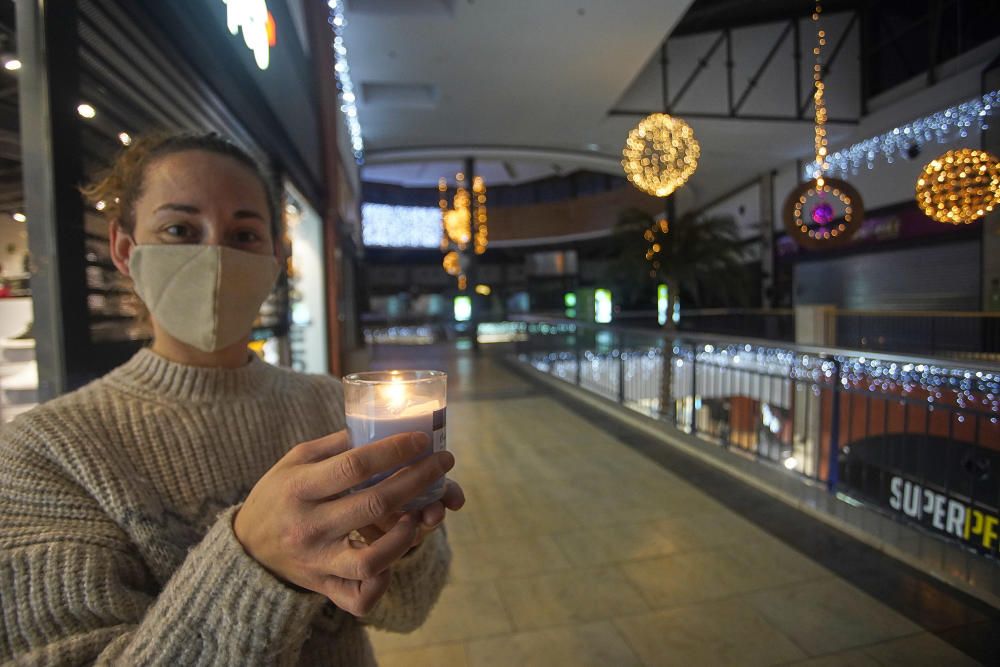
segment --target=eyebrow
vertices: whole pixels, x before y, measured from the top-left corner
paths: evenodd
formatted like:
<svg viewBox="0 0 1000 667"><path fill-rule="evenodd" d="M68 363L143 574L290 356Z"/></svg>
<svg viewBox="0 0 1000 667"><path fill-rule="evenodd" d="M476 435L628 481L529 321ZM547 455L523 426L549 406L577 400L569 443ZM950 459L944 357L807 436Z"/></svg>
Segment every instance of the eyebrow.
<svg viewBox="0 0 1000 667"><path fill-rule="evenodd" d="M200 213L200 209L196 206L187 204L173 203L165 203L155 209L154 214L163 210L174 211L191 214L195 214ZM238 219L256 219L264 222L264 216L255 211L246 209L241 209L234 212L234 217Z"/></svg>

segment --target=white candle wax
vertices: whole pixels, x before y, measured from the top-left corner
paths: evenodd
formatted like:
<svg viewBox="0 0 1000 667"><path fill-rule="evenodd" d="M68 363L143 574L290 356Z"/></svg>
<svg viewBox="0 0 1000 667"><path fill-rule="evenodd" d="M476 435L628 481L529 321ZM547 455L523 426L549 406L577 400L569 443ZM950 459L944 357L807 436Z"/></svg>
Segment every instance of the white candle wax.
<svg viewBox="0 0 1000 667"><path fill-rule="evenodd" d="M415 405L405 405L405 401L398 401L396 405L389 405L390 414L382 416L373 416L365 414L346 414L347 426L352 447L360 447L399 433L420 432L426 433L433 445L432 451L442 451L446 448L445 429L445 407L439 407L438 401L430 401ZM402 508L407 511L420 508L439 499L443 495L444 483L443 477L431 485L422 494ZM430 455L431 450L403 465L374 476L354 490L367 488L381 481L407 465L414 463Z"/></svg>

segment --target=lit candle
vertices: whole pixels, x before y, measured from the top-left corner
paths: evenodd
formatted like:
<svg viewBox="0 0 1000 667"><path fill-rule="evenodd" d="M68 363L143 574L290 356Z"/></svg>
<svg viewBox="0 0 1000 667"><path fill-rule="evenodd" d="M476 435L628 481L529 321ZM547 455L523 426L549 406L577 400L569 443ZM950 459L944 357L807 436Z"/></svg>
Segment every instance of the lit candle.
<svg viewBox="0 0 1000 667"><path fill-rule="evenodd" d="M447 374L437 371L386 371L353 374L344 378L346 419L351 447L360 447L399 433L416 432L426 433L433 444L431 451L404 465L409 465L434 452L446 449L446 432ZM407 511L418 509L441 498L445 486L442 477L402 509ZM356 490L366 488L391 475L404 466L374 476Z"/></svg>

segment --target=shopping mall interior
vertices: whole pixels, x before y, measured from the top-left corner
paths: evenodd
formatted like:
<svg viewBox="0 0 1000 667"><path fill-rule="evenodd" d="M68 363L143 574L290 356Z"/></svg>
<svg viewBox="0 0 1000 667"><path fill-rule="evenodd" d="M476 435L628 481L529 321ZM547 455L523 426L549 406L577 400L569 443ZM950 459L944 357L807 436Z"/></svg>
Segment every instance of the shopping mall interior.
<svg viewBox="0 0 1000 667"><path fill-rule="evenodd" d="M451 554L446 578L421 621L403 632L371 628L369 659L387 667L754 665L1000 665L1000 209L1000 11L1000 2L972 0L508 0L190 0L174 2L0 0L0 470L21 460L1 434L42 431L43 410L155 347L161 311L139 296L115 251L118 202L84 196L82 189L145 137L177 132L219 134L262 166L277 197L276 277L248 335L252 361L334 379L365 372L444 371L448 390L434 403L434 449L447 446L466 503L433 532ZM32 635L16 606L32 592L0 574L0 661L31 655L36 664L61 664L63 620ZM0 544L12 554L25 532L47 533L0 491ZM131 612L59 611L129 628L169 595L150 594ZM161 511L201 535L221 509L201 499L201 515L161 500ZM93 625L93 659L127 639ZM140 466L116 468L114 487L154 476ZM272 664L310 664L301 638ZM206 487L172 477L195 507ZM55 461L57 447L41 439L33 455ZM189 664L227 664L206 650ZM168 576L142 561L174 599ZM341 632L305 618L314 635ZM134 529L108 509L123 536ZM84 489L92 476L67 472Z"/></svg>

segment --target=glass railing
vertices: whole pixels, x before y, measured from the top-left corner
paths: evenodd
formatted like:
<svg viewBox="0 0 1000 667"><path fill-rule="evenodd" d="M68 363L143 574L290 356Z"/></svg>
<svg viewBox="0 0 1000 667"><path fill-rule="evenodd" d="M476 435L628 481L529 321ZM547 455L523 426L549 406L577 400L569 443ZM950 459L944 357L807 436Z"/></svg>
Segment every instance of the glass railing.
<svg viewBox="0 0 1000 667"><path fill-rule="evenodd" d="M997 514L1000 497L1000 367L984 363L869 353L855 350L807 347L756 339L587 324L572 320L524 318L524 337L516 346L516 358L539 370L698 438L827 489L848 501L862 503L996 559L1000 537Z"/></svg>

